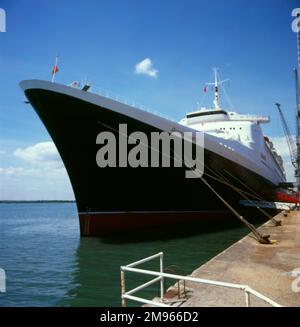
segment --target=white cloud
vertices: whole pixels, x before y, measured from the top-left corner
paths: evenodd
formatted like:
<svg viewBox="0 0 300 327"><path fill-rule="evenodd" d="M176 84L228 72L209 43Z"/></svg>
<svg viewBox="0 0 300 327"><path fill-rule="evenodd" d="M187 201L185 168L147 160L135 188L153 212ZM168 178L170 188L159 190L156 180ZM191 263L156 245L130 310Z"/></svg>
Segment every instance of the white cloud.
<svg viewBox="0 0 300 327"><path fill-rule="evenodd" d="M153 63L152 63L151 59L147 58L139 62L135 65L135 73L138 74L143 74L153 78L156 78L158 74L159 71L153 67Z"/></svg>
<svg viewBox="0 0 300 327"><path fill-rule="evenodd" d="M74 198L73 192L69 180L68 175L65 168L54 168L49 166L47 167L35 167L31 168L17 167L12 167L0 168L0 199L3 200L73 200Z"/></svg>
<svg viewBox="0 0 300 327"><path fill-rule="evenodd" d="M13 167L1 168L0 166L0 174L3 175L13 175L17 173L23 172L25 170L21 167Z"/></svg>
<svg viewBox="0 0 300 327"><path fill-rule="evenodd" d="M41 142L23 149L19 148L14 151L14 155L19 158L33 165L50 165L56 167L62 167L62 162L58 152L53 142Z"/></svg>
<svg viewBox="0 0 300 327"><path fill-rule="evenodd" d="M58 168L50 168L46 166L42 168L36 168L38 167L30 168L19 167L6 167L4 168L0 167L0 176L5 176L22 177L26 176L30 177L39 178L43 178L48 175L50 179L53 178L63 178L65 177L67 173L64 167Z"/></svg>
<svg viewBox="0 0 300 327"><path fill-rule="evenodd" d="M67 172L56 148L53 142L41 142L24 148L18 148L13 152L14 156L24 161L24 165L4 167L0 168L0 199L15 200L49 200L74 199L73 191L69 179Z"/></svg>
<svg viewBox="0 0 300 327"><path fill-rule="evenodd" d="M271 140L273 143L275 147L277 152L283 157L290 157L290 154L286 138L285 136L281 137L272 137Z"/></svg>

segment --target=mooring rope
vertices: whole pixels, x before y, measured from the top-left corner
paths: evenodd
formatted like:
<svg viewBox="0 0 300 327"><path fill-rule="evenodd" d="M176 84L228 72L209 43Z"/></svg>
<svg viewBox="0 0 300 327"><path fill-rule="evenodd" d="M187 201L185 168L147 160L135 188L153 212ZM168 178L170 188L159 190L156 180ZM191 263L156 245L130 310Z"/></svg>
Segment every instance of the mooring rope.
<svg viewBox="0 0 300 327"><path fill-rule="evenodd" d="M261 235L253 225L251 224L242 216L216 191L215 190L202 176L201 178L200 178L209 189L223 202L238 219L247 227L248 227L255 236L258 241L263 244L270 244L270 240L269 239L270 235Z"/></svg>
<svg viewBox="0 0 300 327"><path fill-rule="evenodd" d="M252 200L249 198L237 188L234 185L230 184L230 187L240 194L243 197L248 201L251 203L261 212L275 224L275 226L280 226L282 222L275 219L268 213L264 210ZM217 174L226 181L229 182L227 178L225 177L220 173ZM216 172L215 172L216 174L218 173ZM238 180L237 177L236 180Z"/></svg>
<svg viewBox="0 0 300 327"><path fill-rule="evenodd" d="M235 176L230 173L225 169L224 168L224 172L225 172L231 177L238 181L239 183L245 187L251 192L257 196L260 200L264 201L263 197L257 193L251 188L246 184L244 183L239 179Z"/></svg>

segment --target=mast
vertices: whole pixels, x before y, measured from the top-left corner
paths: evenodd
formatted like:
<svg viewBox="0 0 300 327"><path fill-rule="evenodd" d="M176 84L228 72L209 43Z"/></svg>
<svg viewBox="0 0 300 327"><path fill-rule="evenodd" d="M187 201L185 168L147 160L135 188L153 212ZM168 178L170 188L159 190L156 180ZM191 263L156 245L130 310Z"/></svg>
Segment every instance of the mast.
<svg viewBox="0 0 300 327"><path fill-rule="evenodd" d="M55 61L52 71L52 75L51 82L54 83L56 73L58 72L58 65L57 67L58 61L58 54L55 59Z"/></svg>
<svg viewBox="0 0 300 327"><path fill-rule="evenodd" d="M219 90L218 79L217 68L213 68L214 74L214 99L213 104L214 102L215 109L219 109L220 107Z"/></svg>
<svg viewBox="0 0 300 327"><path fill-rule="evenodd" d="M224 83L229 81L229 79L224 80L220 81L218 75L218 68L213 68L214 74L214 83L207 83L204 85L209 86L213 86L214 88L214 98L213 102L216 110L218 110L221 108L219 92L219 86Z"/></svg>
<svg viewBox="0 0 300 327"><path fill-rule="evenodd" d="M298 72L299 74L300 64L300 21L298 24L298 30L296 31L297 37L297 64ZM300 12L298 12L296 17L300 20Z"/></svg>

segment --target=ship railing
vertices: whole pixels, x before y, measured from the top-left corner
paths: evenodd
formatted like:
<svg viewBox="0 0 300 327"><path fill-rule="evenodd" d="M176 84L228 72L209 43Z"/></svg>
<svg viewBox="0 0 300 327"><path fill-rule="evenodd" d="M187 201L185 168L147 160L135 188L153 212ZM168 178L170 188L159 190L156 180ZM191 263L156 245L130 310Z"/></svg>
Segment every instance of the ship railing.
<svg viewBox="0 0 300 327"><path fill-rule="evenodd" d="M234 115L230 115L231 120L246 121L252 121L256 122L256 121L264 123L268 123L270 120L269 116L254 115L240 114L236 114Z"/></svg>
<svg viewBox="0 0 300 327"><path fill-rule="evenodd" d="M240 291L244 292L245 298L245 303L246 307L251 307L250 294L274 307L281 307L281 305L253 289L247 285L238 284L212 280L174 274L164 272L164 252L160 252L156 254L121 267L121 293L122 307L126 307L126 300L129 300L157 307L169 307L177 301L165 299L165 280L170 279L177 280L179 284L181 280L193 283L209 285L218 287L222 287L240 290ZM126 290L126 283L125 278L126 272L134 273L156 277L130 290ZM136 293L156 283L160 283L159 292L160 296L158 300L157 299L151 300L133 295ZM159 271L148 270L137 268L136 267L142 264L159 258ZM181 296L179 292L177 296Z"/></svg>
<svg viewBox="0 0 300 327"><path fill-rule="evenodd" d="M161 117L171 121L176 122L176 120L166 115L161 113L158 111L145 106L129 99L121 95L116 94L112 92L96 86L91 86L89 90L93 93L94 93L101 96L121 103L130 106L150 113Z"/></svg>

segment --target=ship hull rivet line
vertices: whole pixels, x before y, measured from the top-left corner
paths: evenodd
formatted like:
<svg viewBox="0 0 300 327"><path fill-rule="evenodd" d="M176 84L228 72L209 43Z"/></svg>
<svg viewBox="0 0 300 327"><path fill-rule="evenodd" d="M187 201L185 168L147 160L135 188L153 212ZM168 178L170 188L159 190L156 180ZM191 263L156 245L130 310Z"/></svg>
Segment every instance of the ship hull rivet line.
<svg viewBox="0 0 300 327"><path fill-rule="evenodd" d="M201 177L202 182L220 199L235 216L251 231L259 243L264 244L273 244L270 240L270 235L261 235L253 225L251 224L244 218L227 202L203 177Z"/></svg>

